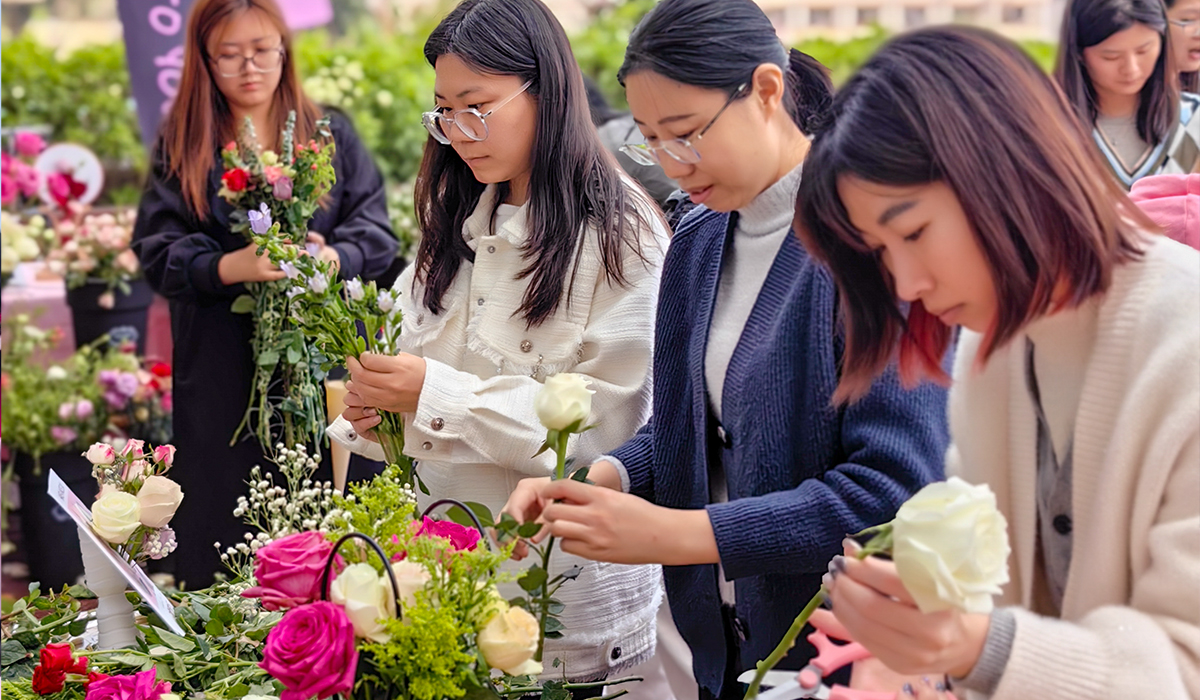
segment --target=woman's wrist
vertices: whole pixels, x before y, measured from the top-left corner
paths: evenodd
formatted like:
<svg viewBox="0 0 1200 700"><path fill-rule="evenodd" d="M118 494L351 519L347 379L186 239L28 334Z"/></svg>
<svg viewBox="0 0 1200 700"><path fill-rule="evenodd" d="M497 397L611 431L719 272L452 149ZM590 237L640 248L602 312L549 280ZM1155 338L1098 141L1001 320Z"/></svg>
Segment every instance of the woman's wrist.
<svg viewBox="0 0 1200 700"><path fill-rule="evenodd" d="M957 645L958 654L953 666L947 670L950 675L957 678L965 678L970 674L978 662L982 654L987 640L990 623L990 615L966 613L961 616L964 633L962 644Z"/></svg>
<svg viewBox="0 0 1200 700"><path fill-rule="evenodd" d="M236 260L232 251L222 254L218 261L218 276L221 282L226 285L232 285L244 281L237 278L236 271Z"/></svg>
<svg viewBox="0 0 1200 700"><path fill-rule="evenodd" d="M618 491L622 491L622 484L619 472L616 466L607 460L601 459L592 464L588 472L588 480L592 481L596 485Z"/></svg>
<svg viewBox="0 0 1200 700"><path fill-rule="evenodd" d="M658 539L672 543L664 552L661 564L677 566L715 564L720 562L719 552L710 518L706 509L681 510L655 506L660 514L658 531L666 535Z"/></svg>

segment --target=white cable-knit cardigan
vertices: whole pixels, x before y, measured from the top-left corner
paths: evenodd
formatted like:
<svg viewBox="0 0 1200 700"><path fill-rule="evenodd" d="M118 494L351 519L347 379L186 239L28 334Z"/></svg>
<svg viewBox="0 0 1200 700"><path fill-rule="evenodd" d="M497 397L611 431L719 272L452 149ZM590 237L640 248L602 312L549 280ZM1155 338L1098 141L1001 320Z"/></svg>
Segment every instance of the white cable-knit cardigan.
<svg viewBox="0 0 1200 700"><path fill-rule="evenodd" d="M981 336L964 331L958 351L949 411L952 439L946 470L975 483L989 483L1010 525L1012 580L998 603L1013 606L1016 624L1011 653L992 700L1126 700L1133 698L1180 700L1200 698L1200 253L1164 237L1153 237L1142 259L1119 266L1099 308L1096 341L1087 367L1075 427L1072 502L1073 550L1060 619L1033 613L1036 545L1036 420L1025 384L1024 341L1020 336L995 353L981 372L973 366Z"/></svg>
<svg viewBox="0 0 1200 700"><path fill-rule="evenodd" d="M474 263L464 261L442 301L445 311L434 315L420 303L424 288L414 286L414 268L411 264L395 283L403 316L401 350L426 358L426 376L416 413L405 417L406 454L419 461L418 471L432 496L421 496L422 506L440 497L484 503L497 515L520 479L553 473L553 452L534 457L547 434L534 413L534 398L546 375L567 371L585 375L594 391L591 419L597 428L571 438L570 454L583 465L623 443L646 422L650 408L653 331L661 260L668 240L664 224L647 210L642 247L648 265L631 253L623 259L628 286L613 285L605 280L594 229L586 233L571 295L542 325L529 329L518 310L529 280L515 278L527 265L520 248L526 238L528 206L523 206L493 235L488 235L496 188L490 185L464 226L463 236L476 254ZM661 600L661 569L657 566L631 566L588 561L556 550L550 565L555 573L579 564L584 570L577 580L564 584L556 597L564 603L564 638L547 641L547 677L562 677L548 662L561 657L571 680L596 679L648 659L654 652L655 616ZM356 435L341 417L328 429L331 437L355 451L376 459L384 457L378 445ZM507 568L515 573L528 565L509 562Z"/></svg>

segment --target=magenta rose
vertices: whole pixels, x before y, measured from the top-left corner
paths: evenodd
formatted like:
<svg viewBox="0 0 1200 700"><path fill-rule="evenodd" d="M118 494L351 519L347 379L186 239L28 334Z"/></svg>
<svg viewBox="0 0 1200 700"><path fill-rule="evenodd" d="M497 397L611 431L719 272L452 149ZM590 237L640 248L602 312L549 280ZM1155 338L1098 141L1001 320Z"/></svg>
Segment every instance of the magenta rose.
<svg viewBox="0 0 1200 700"><path fill-rule="evenodd" d="M171 692L171 684L167 682L156 682L156 669L150 669L128 676L110 676L93 680L87 684L85 700L158 700L162 695Z"/></svg>
<svg viewBox="0 0 1200 700"><path fill-rule="evenodd" d="M42 137L35 133L27 131L16 132L14 140L14 146L19 155L32 158L40 154L46 147L46 143Z"/></svg>
<svg viewBox="0 0 1200 700"><path fill-rule="evenodd" d="M261 548L256 552L255 577L257 585L243 592L242 597L261 598L264 607L271 611L290 608L311 602L321 597L320 584L325 565L334 546L318 532L309 531L288 535ZM334 571L330 576L330 581L342 567L343 563L340 556L335 558Z"/></svg>
<svg viewBox="0 0 1200 700"><path fill-rule="evenodd" d="M478 530L472 527L467 527L451 521L436 521L426 516L415 536L431 536L449 539L453 548L458 551L475 550L481 536Z"/></svg>
<svg viewBox="0 0 1200 700"><path fill-rule="evenodd" d="M353 626L342 607L330 602L321 601L289 610L267 636L260 667L285 686L286 690L281 693L281 700L307 700L314 697L323 700L337 694L347 695L353 689L358 656Z"/></svg>

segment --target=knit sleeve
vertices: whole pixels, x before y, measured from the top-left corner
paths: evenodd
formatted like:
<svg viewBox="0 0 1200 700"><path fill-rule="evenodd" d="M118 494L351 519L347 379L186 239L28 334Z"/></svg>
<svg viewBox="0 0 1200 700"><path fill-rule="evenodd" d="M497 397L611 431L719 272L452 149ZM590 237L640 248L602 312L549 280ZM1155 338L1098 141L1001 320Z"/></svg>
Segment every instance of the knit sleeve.
<svg viewBox="0 0 1200 700"><path fill-rule="evenodd" d="M792 489L707 506L725 573L729 580L771 573L823 573L831 557L839 553L844 536L893 519L899 506L925 484L943 479L943 462L949 439L946 415L946 389L928 382L910 390L903 388L894 366L876 381L866 396L842 410L838 440L841 458L819 477L806 479Z"/></svg>
<svg viewBox="0 0 1200 700"><path fill-rule="evenodd" d="M652 473L653 455L653 418L633 436L633 437L611 454L621 476L623 490L654 503L654 493Z"/></svg>

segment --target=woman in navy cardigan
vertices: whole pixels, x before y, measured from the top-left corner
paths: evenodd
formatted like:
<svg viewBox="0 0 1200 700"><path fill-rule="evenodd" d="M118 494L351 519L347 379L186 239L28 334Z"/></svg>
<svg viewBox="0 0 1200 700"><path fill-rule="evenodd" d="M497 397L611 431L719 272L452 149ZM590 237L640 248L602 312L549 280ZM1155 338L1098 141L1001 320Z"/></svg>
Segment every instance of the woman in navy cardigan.
<svg viewBox="0 0 1200 700"><path fill-rule="evenodd" d="M877 381L864 399L846 407L833 404L842 349L835 288L827 271L811 259L790 229L808 132L832 99L827 71L810 57L783 49L763 12L750 0L663 0L634 31L619 75L647 145L627 148L632 157L657 160L700 206L680 224L665 261L657 316L653 420L627 443L592 466L589 476L596 486L571 481L525 480L518 486L506 509L521 521L541 517L566 551L604 562L663 563L672 618L693 652L693 668L703 698L742 698L736 676L770 653L806 600L818 590L828 562L847 534L890 520L901 503L924 484L941 478L947 435L944 389L927 383L907 391L893 371ZM787 660L796 669L813 653L799 643Z"/></svg>

